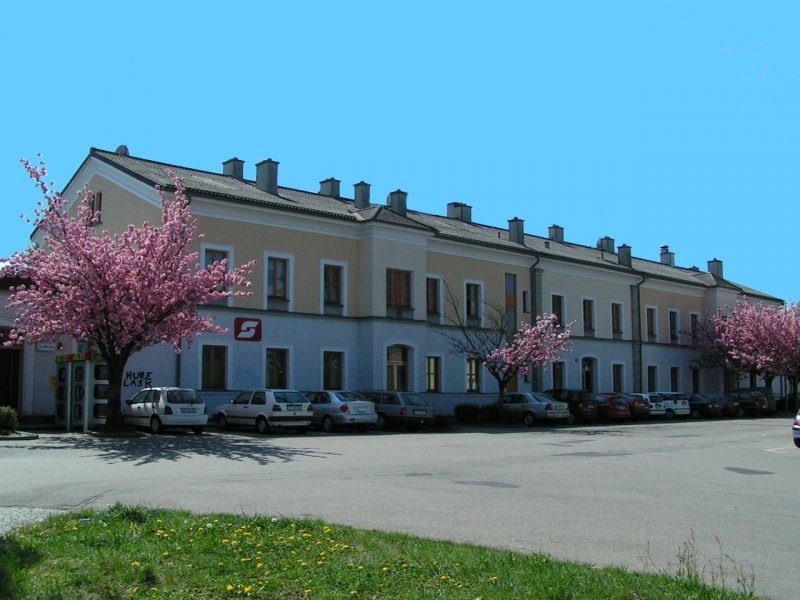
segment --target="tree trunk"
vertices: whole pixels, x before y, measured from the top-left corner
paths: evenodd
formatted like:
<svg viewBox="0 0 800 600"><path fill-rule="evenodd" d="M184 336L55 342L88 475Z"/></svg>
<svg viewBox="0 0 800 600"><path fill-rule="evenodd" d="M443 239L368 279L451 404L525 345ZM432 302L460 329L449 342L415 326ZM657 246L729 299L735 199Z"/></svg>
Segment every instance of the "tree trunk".
<svg viewBox="0 0 800 600"><path fill-rule="evenodd" d="M106 428L112 430L118 430L123 428L123 422L121 412L121 394L125 362L113 359L111 360L106 359L109 372L109 383L107 405Z"/></svg>

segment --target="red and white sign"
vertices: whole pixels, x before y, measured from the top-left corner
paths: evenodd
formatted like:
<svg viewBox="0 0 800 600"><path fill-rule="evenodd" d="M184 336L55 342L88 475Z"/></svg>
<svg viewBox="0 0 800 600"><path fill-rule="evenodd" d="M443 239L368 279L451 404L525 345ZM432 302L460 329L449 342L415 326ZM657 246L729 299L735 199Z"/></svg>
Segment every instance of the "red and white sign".
<svg viewBox="0 0 800 600"><path fill-rule="evenodd" d="M250 341L257 342L262 340L262 324L260 319L244 318L236 317L234 323L234 338L239 341Z"/></svg>

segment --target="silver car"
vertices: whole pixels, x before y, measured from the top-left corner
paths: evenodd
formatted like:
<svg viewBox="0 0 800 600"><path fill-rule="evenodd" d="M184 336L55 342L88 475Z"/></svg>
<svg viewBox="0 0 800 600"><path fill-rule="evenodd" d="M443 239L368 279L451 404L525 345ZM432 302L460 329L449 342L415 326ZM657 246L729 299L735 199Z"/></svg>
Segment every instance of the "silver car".
<svg viewBox="0 0 800 600"><path fill-rule="evenodd" d="M313 410L307 398L298 391L279 389L244 390L229 403L219 407L215 416L218 429L225 429L230 426L242 426L253 427L259 433L266 433L274 429L291 429L304 434L311 422Z"/></svg>
<svg viewBox="0 0 800 600"><path fill-rule="evenodd" d="M356 392L340 391L308 391L303 393L311 403L313 408L312 426L320 428L325 432L331 432L341 428L355 428L363 432L376 426L377 419L374 404Z"/></svg>
<svg viewBox="0 0 800 600"><path fill-rule="evenodd" d="M572 423L574 419L569 410L568 403L557 401L550 397L543 394L533 393L511 393L505 395L505 400L501 405L502 410L511 421L520 421L529 427L538 422L560 422Z"/></svg>

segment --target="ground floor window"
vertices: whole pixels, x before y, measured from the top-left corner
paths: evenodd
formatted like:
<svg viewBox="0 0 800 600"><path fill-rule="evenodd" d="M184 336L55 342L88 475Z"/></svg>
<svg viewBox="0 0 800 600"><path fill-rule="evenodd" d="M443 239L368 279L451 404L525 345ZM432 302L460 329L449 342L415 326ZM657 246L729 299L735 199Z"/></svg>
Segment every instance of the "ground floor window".
<svg viewBox="0 0 800 600"><path fill-rule="evenodd" d="M565 381L565 362L557 362L552 364L552 389L564 389L565 387L564 381Z"/></svg>
<svg viewBox="0 0 800 600"><path fill-rule="evenodd" d="M435 356L427 356L427 384L426 388L428 392L441 392L441 357Z"/></svg>
<svg viewBox="0 0 800 600"><path fill-rule="evenodd" d="M386 363L387 371L387 390L393 390L404 391L408 390L408 348L403 346L396 345L387 348L387 359Z"/></svg>
<svg viewBox="0 0 800 600"><path fill-rule="evenodd" d="M340 352L327 351L323 353L323 387L327 390L342 390L344 386L343 384L344 378L344 353Z"/></svg>
<svg viewBox="0 0 800 600"><path fill-rule="evenodd" d="M474 358L468 358L466 366L466 392L480 392L480 372L481 364L479 360Z"/></svg>
<svg viewBox="0 0 800 600"><path fill-rule="evenodd" d="M288 349L268 348L266 352L266 387L269 388L283 389L288 388Z"/></svg>
<svg viewBox="0 0 800 600"><path fill-rule="evenodd" d="M670 367L670 378L671 392L679 392L680 375L680 371L679 367Z"/></svg>
<svg viewBox="0 0 800 600"><path fill-rule="evenodd" d="M657 392L657 367L652 365L647 367L647 389L649 393Z"/></svg>
<svg viewBox="0 0 800 600"><path fill-rule="evenodd" d="M623 365L619 364L614 364L612 367L612 391L615 393L621 393L623 390Z"/></svg>
<svg viewBox="0 0 800 600"><path fill-rule="evenodd" d="M224 390L227 386L226 376L227 370L227 346L204 345L202 349L202 388L208 390Z"/></svg>

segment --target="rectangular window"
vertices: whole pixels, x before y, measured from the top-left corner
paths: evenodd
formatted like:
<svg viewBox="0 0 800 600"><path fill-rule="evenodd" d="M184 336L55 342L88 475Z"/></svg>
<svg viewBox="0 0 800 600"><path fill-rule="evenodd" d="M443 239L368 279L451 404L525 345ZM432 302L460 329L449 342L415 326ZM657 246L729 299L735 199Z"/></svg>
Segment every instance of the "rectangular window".
<svg viewBox="0 0 800 600"><path fill-rule="evenodd" d="M559 295L552 295L551 299L552 309L552 313L557 317L556 327L564 327L564 313L563 308L564 300L563 296Z"/></svg>
<svg viewBox="0 0 800 600"><path fill-rule="evenodd" d="M522 307L523 313L529 314L531 311L529 299L529 293L527 290L523 290L522 295Z"/></svg>
<svg viewBox="0 0 800 600"><path fill-rule="evenodd" d="M565 362L557 362L552 364L552 388L557 389L565 389Z"/></svg>
<svg viewBox="0 0 800 600"><path fill-rule="evenodd" d="M612 364L612 391L616 393L621 393L623 390L623 365L619 364Z"/></svg>
<svg viewBox="0 0 800 600"><path fill-rule="evenodd" d="M590 299L584 299L582 303L583 309L583 316L584 334L592 335L594 332L594 320L593 316L594 310L594 301Z"/></svg>
<svg viewBox="0 0 800 600"><path fill-rule="evenodd" d="M480 284L468 283L466 285L466 314L468 321L478 321L481 317L481 288Z"/></svg>
<svg viewBox="0 0 800 600"><path fill-rule="evenodd" d="M323 386L325 390L342 390L344 387L344 352L325 351L323 354Z"/></svg>
<svg viewBox="0 0 800 600"><path fill-rule="evenodd" d="M680 374L680 367L670 367L670 387L671 385L670 391L675 392L679 392Z"/></svg>
<svg viewBox="0 0 800 600"><path fill-rule="evenodd" d="M670 310L668 314L669 314L669 321L670 343L677 343L679 340L679 324L678 319L679 315L678 311Z"/></svg>
<svg viewBox="0 0 800 600"><path fill-rule="evenodd" d="M622 304L618 303L611 303L612 336L616 339L621 339L623 334L622 323Z"/></svg>
<svg viewBox="0 0 800 600"><path fill-rule="evenodd" d="M267 290L269 299L288 300L288 260L283 258L268 257Z"/></svg>
<svg viewBox="0 0 800 600"><path fill-rule="evenodd" d="M329 305L340 306L343 304L342 284L343 280L342 274L343 270L341 266L326 264L324 267L324 295L323 299L325 304Z"/></svg>
<svg viewBox="0 0 800 600"><path fill-rule="evenodd" d="M427 313L429 317L438 317L441 311L440 306L440 282L438 278L428 277L426 280L426 301Z"/></svg>
<svg viewBox="0 0 800 600"><path fill-rule="evenodd" d="M692 386L692 393L700 393L700 372L698 368L691 368Z"/></svg>
<svg viewBox="0 0 800 600"><path fill-rule="evenodd" d="M691 337L693 342L697 341L697 337L699 328L699 315L693 312L690 316Z"/></svg>
<svg viewBox="0 0 800 600"><path fill-rule="evenodd" d="M411 272L402 270L392 269L387 269L386 274L386 304L388 308L411 308Z"/></svg>
<svg viewBox="0 0 800 600"><path fill-rule="evenodd" d="M656 309L651 307L646 307L646 332L648 341L657 341L657 336Z"/></svg>
<svg viewBox="0 0 800 600"><path fill-rule="evenodd" d="M93 200L92 204L91 209L93 213L100 212L102 211L102 192L95 192L93 195ZM102 220L102 215L101 218Z"/></svg>
<svg viewBox="0 0 800 600"><path fill-rule="evenodd" d="M657 374L657 367L652 365L647 367L647 388L649 393L656 392L658 387Z"/></svg>
<svg viewBox="0 0 800 600"><path fill-rule="evenodd" d="M441 376L441 358L436 356L427 356L427 392L441 392L441 386L440 382Z"/></svg>
<svg viewBox="0 0 800 600"><path fill-rule="evenodd" d="M284 349L268 348L266 351L266 357L267 361L266 368L266 387L269 388L283 389L288 388L288 350Z"/></svg>
<svg viewBox="0 0 800 600"><path fill-rule="evenodd" d="M481 364L479 360L474 358L468 358L466 364L466 392L480 392L480 372Z"/></svg>
<svg viewBox="0 0 800 600"><path fill-rule="evenodd" d="M222 390L226 389L227 360L227 346L204 345L202 348L202 388L208 390Z"/></svg>
<svg viewBox="0 0 800 600"><path fill-rule="evenodd" d="M229 254L227 251L216 249L210 249L208 248L204 250L204 268L208 268L211 264L229 259ZM215 300L205 303L211 305L224 306L228 306L228 299L226 298ZM230 267L229 262L228 265Z"/></svg>
<svg viewBox="0 0 800 600"><path fill-rule="evenodd" d="M515 274L507 273L505 275L505 314L507 327L511 331L516 331L517 327L517 283Z"/></svg>

